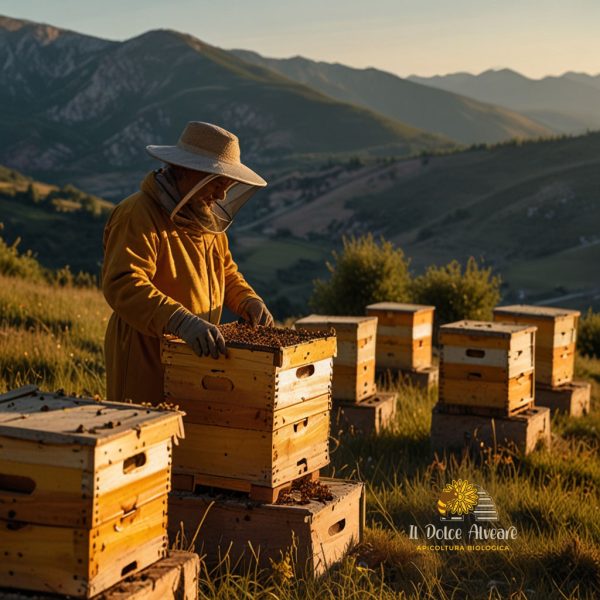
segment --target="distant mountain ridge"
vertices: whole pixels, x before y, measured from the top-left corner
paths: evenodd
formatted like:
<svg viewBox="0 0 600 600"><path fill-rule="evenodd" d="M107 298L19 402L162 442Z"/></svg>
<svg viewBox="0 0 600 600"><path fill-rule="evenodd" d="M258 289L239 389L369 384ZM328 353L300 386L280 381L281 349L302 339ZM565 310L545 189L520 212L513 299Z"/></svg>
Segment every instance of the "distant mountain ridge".
<svg viewBox="0 0 600 600"><path fill-rule="evenodd" d="M0 162L46 180L77 183L81 187L113 200L130 191L146 170L156 165L143 151L147 143L174 143L188 120L199 119L218 123L236 132L241 140L244 161L251 165L274 165L289 159L301 160L337 154L349 155L363 153L404 155L454 145L449 140L419 130L366 109L338 101L265 68L253 64L188 35L169 30L150 31L123 42L110 42L45 25L5 18L0 19L0 47L6 57L0 75L0 106L6 117L0 124Z"/></svg>
<svg viewBox="0 0 600 600"><path fill-rule="evenodd" d="M516 112L490 104L484 104L462 95L460 90L445 91L432 88L374 68L362 69L352 68L341 64L310 60L300 56L284 59L268 58L247 50L233 49L232 53L245 60L276 71L294 80L307 85L334 98L360 105L423 130L444 135L465 144L503 141L515 137L529 138L552 135L555 130Z"/></svg>
<svg viewBox="0 0 600 600"><path fill-rule="evenodd" d="M568 72L560 76L550 76L539 79L530 79L510 69L493 70L489 69L477 75L461 72L440 76L427 77L409 76L409 80L418 83L451 92L459 93L483 102L491 102L520 112L564 133L580 133L588 129L600 129L600 75L596 76L572 72Z"/></svg>

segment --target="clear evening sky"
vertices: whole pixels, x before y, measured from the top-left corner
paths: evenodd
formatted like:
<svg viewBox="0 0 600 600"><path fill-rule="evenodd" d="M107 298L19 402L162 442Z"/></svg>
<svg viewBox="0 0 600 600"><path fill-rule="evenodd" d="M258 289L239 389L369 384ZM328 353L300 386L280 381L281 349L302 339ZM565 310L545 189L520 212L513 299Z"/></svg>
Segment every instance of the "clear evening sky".
<svg viewBox="0 0 600 600"><path fill-rule="evenodd" d="M84 33L115 40L127 39L150 29L169 28L188 33L218 47L250 49L270 57L287 57L296 55L358 67L372 66L404 76L411 74L430 75L461 71L478 73L489 68L511 68L533 78L573 70L596 74L600 72L600 0L305 0L294 2L283 0L230 0L223 2L198 0L0 0L0 14L43 22Z"/></svg>

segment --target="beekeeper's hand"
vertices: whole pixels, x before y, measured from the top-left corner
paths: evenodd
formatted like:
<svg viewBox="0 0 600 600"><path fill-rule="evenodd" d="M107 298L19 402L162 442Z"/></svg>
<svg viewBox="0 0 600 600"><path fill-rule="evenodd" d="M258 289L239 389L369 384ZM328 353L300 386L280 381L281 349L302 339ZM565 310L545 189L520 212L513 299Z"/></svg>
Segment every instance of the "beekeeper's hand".
<svg viewBox="0 0 600 600"><path fill-rule="evenodd" d="M227 357L227 350L224 338L217 326L204 320L185 309L180 309L173 314L166 327L167 332L171 333L184 340L198 356L211 356L216 359L219 357L219 352Z"/></svg>
<svg viewBox="0 0 600 600"><path fill-rule="evenodd" d="M259 325L274 326L274 319L262 300L255 298L248 298L242 305L240 311L240 316L252 325Z"/></svg>

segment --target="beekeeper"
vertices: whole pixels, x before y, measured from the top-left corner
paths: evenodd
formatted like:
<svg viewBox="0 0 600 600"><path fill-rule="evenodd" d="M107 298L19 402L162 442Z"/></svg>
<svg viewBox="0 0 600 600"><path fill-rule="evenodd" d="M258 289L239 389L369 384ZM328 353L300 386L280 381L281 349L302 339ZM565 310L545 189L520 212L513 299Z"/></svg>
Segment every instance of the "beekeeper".
<svg viewBox="0 0 600 600"><path fill-rule="evenodd" d="M238 211L259 188L266 186L265 180L240 162L239 140L235 135L215 125L202 122L189 122L175 146L146 146L147 153L165 163L164 167L146 175L138 191L121 202L114 210L104 230L104 256L102 283L105 298L114 311L109 321L105 338L107 396L108 400L160 403L163 399L163 371L160 358L160 339L166 332L181 337L199 355L212 355L215 359L226 352L225 342L217 326L224 306L250 323L257 325L273 325L273 319L265 304L240 273L229 249L226 231Z"/></svg>

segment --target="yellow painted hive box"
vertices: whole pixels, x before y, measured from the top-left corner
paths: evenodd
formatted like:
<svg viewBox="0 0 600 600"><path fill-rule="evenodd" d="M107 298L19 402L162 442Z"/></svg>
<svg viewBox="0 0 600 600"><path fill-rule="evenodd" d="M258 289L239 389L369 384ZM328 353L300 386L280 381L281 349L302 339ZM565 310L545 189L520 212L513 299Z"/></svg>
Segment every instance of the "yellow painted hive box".
<svg viewBox="0 0 600 600"><path fill-rule="evenodd" d="M295 321L295 329L312 331L333 328L337 338L337 355L333 362L333 399L358 402L376 393L375 374L375 358L376 346L377 318L366 316L358 317L311 315Z"/></svg>
<svg viewBox="0 0 600 600"><path fill-rule="evenodd" d="M569 383L573 380L576 349L577 330L580 312L576 310L548 307L525 305L512 305L494 308L494 320L498 322L509 322L537 326L536 341L536 382L554 387Z"/></svg>
<svg viewBox="0 0 600 600"><path fill-rule="evenodd" d="M382 302L366 306L366 315L377 317L376 364L378 368L397 369L414 369L430 367L432 363L432 345L434 314L435 307L423 305L392 302Z"/></svg>
<svg viewBox="0 0 600 600"><path fill-rule="evenodd" d="M87 598L102 592L128 575L143 569L164 557L167 549L167 499L170 486L172 443L183 434L181 413L129 404L106 402L39 391L35 386L28 386L0 396L0 586L56 593Z"/></svg>
<svg viewBox="0 0 600 600"><path fill-rule="evenodd" d="M440 371L439 402L441 407L455 406L469 408L469 412L509 416L525 410L533 404L535 387L534 374L535 346L535 327L511 324L476 321L462 321L442 326L439 335L440 347Z"/></svg>
<svg viewBox="0 0 600 600"><path fill-rule="evenodd" d="M221 327L226 339L228 357L198 357L182 340L166 337L162 342L162 359L165 370L165 398L185 412L186 438L174 453L174 470L179 476L188 475L197 483L242 491L251 491L252 486L275 488L307 474L314 473L329 463L328 439L330 426L332 359L336 352L336 337L329 331L305 334L289 329L261 327L254 329L246 325L228 324Z"/></svg>

